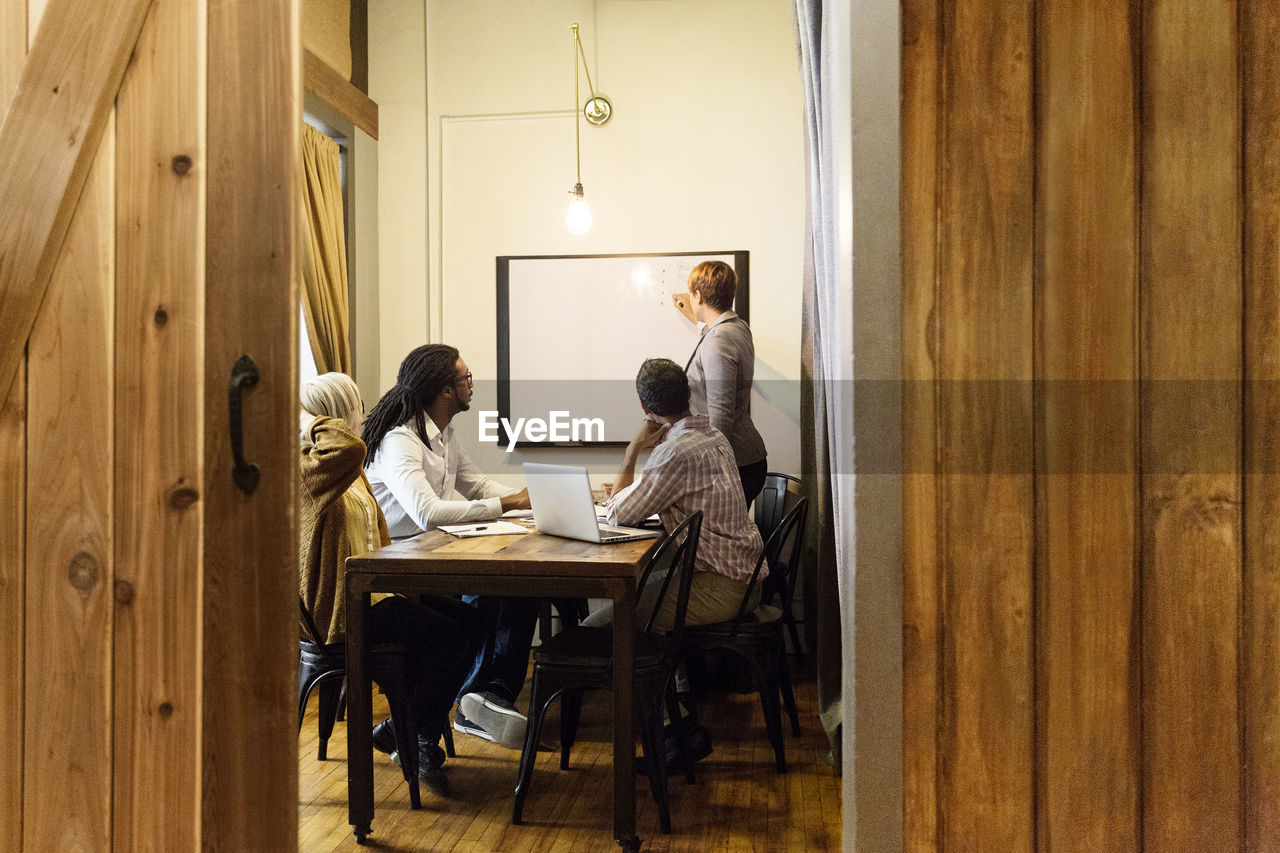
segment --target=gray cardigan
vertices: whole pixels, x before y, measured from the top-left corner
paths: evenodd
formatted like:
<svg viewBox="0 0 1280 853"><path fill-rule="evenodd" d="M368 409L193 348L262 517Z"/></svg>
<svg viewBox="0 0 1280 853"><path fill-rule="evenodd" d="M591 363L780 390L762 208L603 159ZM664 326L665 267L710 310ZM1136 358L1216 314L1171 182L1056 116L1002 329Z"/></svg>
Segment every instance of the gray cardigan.
<svg viewBox="0 0 1280 853"><path fill-rule="evenodd" d="M744 467L760 461L766 457L765 443L750 418L750 395L754 371L754 344L749 326L734 311L726 311L713 323L707 325L686 366L691 392L690 409L695 414L707 414L713 426L727 437L733 450L737 467Z"/></svg>

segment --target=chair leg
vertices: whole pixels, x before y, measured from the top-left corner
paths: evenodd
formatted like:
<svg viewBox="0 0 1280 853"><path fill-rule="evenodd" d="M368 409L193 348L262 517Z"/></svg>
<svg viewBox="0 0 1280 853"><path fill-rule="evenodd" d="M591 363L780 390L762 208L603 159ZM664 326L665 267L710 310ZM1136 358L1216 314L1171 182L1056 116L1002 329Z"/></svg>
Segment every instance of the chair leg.
<svg viewBox="0 0 1280 853"><path fill-rule="evenodd" d="M569 757L572 747L576 741L576 734L580 720L581 709L583 698L583 691L579 689L568 689L561 693L560 737L561 741L561 752L560 769L565 770L569 769Z"/></svg>
<svg viewBox="0 0 1280 853"><path fill-rule="evenodd" d="M552 629L552 609L551 602L547 599L540 599L538 603L538 629L540 642L545 643L552 637L554 633Z"/></svg>
<svg viewBox="0 0 1280 853"><path fill-rule="evenodd" d="M694 765L689 747L686 728L682 716L673 681L669 686L665 694L665 699L667 714L675 734L681 759L685 769L685 773L688 784L694 784L696 780ZM696 717L691 714L689 718L690 725L694 725Z"/></svg>
<svg viewBox="0 0 1280 853"><path fill-rule="evenodd" d="M317 754L317 759L321 761L327 760L327 744L333 731L338 710L338 706L341 689L341 680L334 678L324 678L317 684L318 694L318 718L319 742Z"/></svg>
<svg viewBox="0 0 1280 853"><path fill-rule="evenodd" d="M792 642L792 647L796 656L803 656L804 652L797 626L790 608L784 611L783 620L789 632Z"/></svg>
<svg viewBox="0 0 1280 853"><path fill-rule="evenodd" d="M646 772L649 780L652 795L658 807L661 831L665 834L672 833L667 786L665 747L662 731L661 713L657 707L643 710L639 724Z"/></svg>
<svg viewBox="0 0 1280 853"><path fill-rule="evenodd" d="M447 758L456 758L456 753L452 733L452 729L446 714L446 719L442 731L445 750Z"/></svg>
<svg viewBox="0 0 1280 853"><path fill-rule="evenodd" d="M770 661L767 670L753 665L753 677L759 694L768 737L775 754L776 768L778 773L785 773L786 769L781 720L781 710L779 698L780 690L776 668Z"/></svg>
<svg viewBox="0 0 1280 853"><path fill-rule="evenodd" d="M344 674L340 692L336 720L344 723L346 719L347 691L347 682Z"/></svg>
<svg viewBox="0 0 1280 853"><path fill-rule="evenodd" d="M530 691L529 717L517 775L517 783L514 790L512 814L512 825L521 825L523 808L530 786L542 725L549 700L543 696L545 680L535 664Z"/></svg>
<svg viewBox="0 0 1280 853"><path fill-rule="evenodd" d="M300 666L299 675L298 721L298 730L301 730L304 720L307 701L316 681L315 672L304 665Z"/></svg>
<svg viewBox="0 0 1280 853"><path fill-rule="evenodd" d="M788 664L784 653L780 653L778 663L778 677L783 703L790 719L793 737L801 737L801 732L797 707L792 688Z"/></svg>

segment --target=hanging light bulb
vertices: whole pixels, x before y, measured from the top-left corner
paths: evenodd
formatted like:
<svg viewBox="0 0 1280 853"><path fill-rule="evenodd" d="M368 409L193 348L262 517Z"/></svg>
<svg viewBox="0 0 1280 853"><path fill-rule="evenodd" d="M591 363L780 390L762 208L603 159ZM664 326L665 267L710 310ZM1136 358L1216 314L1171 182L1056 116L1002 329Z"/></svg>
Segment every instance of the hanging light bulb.
<svg viewBox="0 0 1280 853"><path fill-rule="evenodd" d="M565 215L565 223L568 230L575 235L583 235L589 230L592 223L592 214L584 196L583 188L581 183L576 183L571 191L572 198Z"/></svg>
<svg viewBox="0 0 1280 853"><path fill-rule="evenodd" d="M584 196L581 175L580 121L584 113L591 124L600 125L608 121L611 114L611 105L605 97L596 93L591 82L589 69L586 70L589 88L592 96L585 108L579 110L578 63L581 56L584 69L586 65L579 34L579 26L575 23L570 26L573 36L574 62L574 105L575 127L575 149L577 172L577 180L570 191L572 198L565 215L566 228L574 235L582 235L587 233L592 223L592 214Z"/></svg>

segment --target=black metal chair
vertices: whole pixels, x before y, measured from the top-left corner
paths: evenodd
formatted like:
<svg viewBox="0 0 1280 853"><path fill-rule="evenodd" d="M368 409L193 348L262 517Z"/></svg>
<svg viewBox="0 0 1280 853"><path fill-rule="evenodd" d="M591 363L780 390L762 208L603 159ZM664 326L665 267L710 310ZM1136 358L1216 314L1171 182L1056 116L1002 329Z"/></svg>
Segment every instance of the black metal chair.
<svg viewBox="0 0 1280 853"><path fill-rule="evenodd" d="M780 543L777 557L770 562L770 570L762 585L761 602L767 603L777 602L782 612L781 618L789 633L794 652L799 656L804 652L794 615L793 601L795 585L801 570L800 562L803 556L804 523L797 532L793 543ZM791 506L799 496L802 481L794 476L769 471L766 475L764 485L754 504L754 519L763 539L767 540L780 524L788 509L788 499L792 497Z"/></svg>
<svg viewBox="0 0 1280 853"><path fill-rule="evenodd" d="M298 686L299 731L304 721L306 705L311 692L318 689L319 760L327 760L327 744L333 730L339 707L339 701L346 674L345 643L324 644L311 614L300 596L299 601L303 627L308 637L299 638L300 660ZM409 787L411 809L421 808L418 774L418 756L416 727L409 695L407 672L407 649L399 644L380 644L370 647L369 662L371 677L386 697L391 711L392 726L404 776Z"/></svg>
<svg viewBox="0 0 1280 853"><path fill-rule="evenodd" d="M680 719L673 688L702 518L700 510L681 523L657 548L646 567L638 588L642 589L656 568L670 566L651 612L640 614L642 629L637 632L634 679L638 729L645 758L644 766L659 813L662 833L671 833L663 726L663 705L673 720ZM583 690L612 688L612 626L596 627L577 626L565 629L534 649L529 721L515 790L512 823L521 824L524 803L530 787L541 729L548 706L557 696L561 696L561 769L567 769L579 719ZM654 620L673 580L678 580L673 629L667 634L653 632ZM683 739L678 740L688 782L694 782L693 768Z"/></svg>
<svg viewBox="0 0 1280 853"><path fill-rule="evenodd" d="M690 656L712 651L727 652L745 661L750 671L754 688L759 695L768 737L773 748L778 773L786 773L785 752L782 731L780 697L789 715L793 736L800 737L799 718L790 679L782 630L782 611L776 606L762 604L752 610L747 610L763 566L775 564L783 545L790 541L801 542L807 514L807 499L801 498L787 513L767 539L755 566L737 614L733 620L706 625L687 626L684 632L685 653Z"/></svg>

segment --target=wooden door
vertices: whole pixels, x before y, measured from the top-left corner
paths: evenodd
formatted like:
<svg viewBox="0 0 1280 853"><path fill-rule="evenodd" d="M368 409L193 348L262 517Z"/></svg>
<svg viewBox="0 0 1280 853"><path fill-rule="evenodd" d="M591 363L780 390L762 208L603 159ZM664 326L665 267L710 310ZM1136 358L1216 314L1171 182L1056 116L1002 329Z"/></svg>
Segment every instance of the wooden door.
<svg viewBox="0 0 1280 853"><path fill-rule="evenodd" d="M296 658L294 498L297 298L293 272L294 171L300 96L296 0L244 4L222 0L0 0L0 258L0 527L0 621L5 653L0 658L0 849L288 850L296 846L296 734L292 700ZM233 483L228 387L233 363L251 356L260 377L243 395L243 454L262 469L258 488L247 494Z"/></svg>
<svg viewBox="0 0 1280 853"><path fill-rule="evenodd" d="M1274 93L1280 90L1280 9L1264 2L908 0L903 6L903 317L905 397L904 586L905 839L911 850L1280 850L1280 574L1276 570L1280 531L1280 113Z"/></svg>

